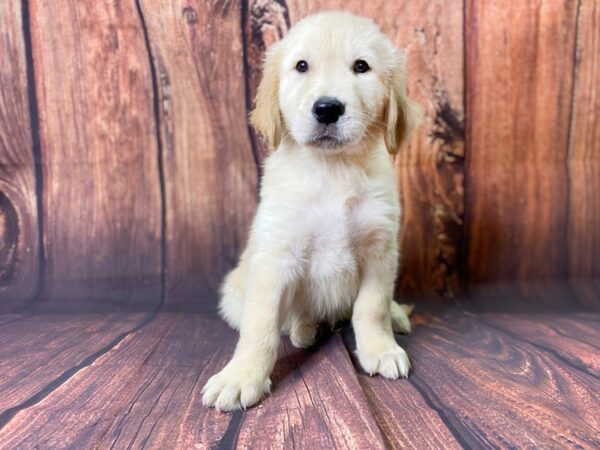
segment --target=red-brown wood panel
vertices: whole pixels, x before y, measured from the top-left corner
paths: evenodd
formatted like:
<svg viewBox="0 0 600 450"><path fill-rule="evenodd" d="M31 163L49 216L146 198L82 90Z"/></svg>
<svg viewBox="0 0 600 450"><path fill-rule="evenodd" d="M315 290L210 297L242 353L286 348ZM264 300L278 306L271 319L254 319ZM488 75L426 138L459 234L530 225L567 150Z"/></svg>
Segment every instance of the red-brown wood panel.
<svg viewBox="0 0 600 450"><path fill-rule="evenodd" d="M237 448L244 449L261 448L267 441L272 448L308 448L357 449L368 448L373 450L386 448L386 440L374 419L368 399L357 380L357 376L340 335L335 333L314 352L295 349L286 338L280 348L280 357L272 377L274 387L272 395L265 400L263 407L254 408L247 413L239 429L236 439Z"/></svg>
<svg viewBox="0 0 600 450"><path fill-rule="evenodd" d="M463 167L465 147L464 142L464 64L463 1L409 1L385 2L381 10L374 10L378 21L382 21L384 31L401 47L406 47L408 54L407 68L409 95L421 104L425 113L423 125L419 128L409 147L401 152L396 164L404 216L400 245L402 256L399 285L401 298L416 296L440 298L450 301L460 296L459 261L462 233L464 205L464 178ZM395 5L395 10L388 9L390 3Z"/></svg>
<svg viewBox="0 0 600 450"><path fill-rule="evenodd" d="M594 307L600 306L600 116L600 4L597 0L580 1L578 18L577 37L577 57L574 68L575 80L572 118L570 130L571 136L569 172L569 211L568 232L570 277L582 304Z"/></svg>
<svg viewBox="0 0 600 450"><path fill-rule="evenodd" d="M196 306L215 302L213 294L226 271L234 266L246 240L251 219L256 206L258 173L247 128L240 3L236 2L208 2L189 0L141 0L141 6L159 79L161 132L166 200L166 237L167 305Z"/></svg>
<svg viewBox="0 0 600 450"><path fill-rule="evenodd" d="M64 313L47 315L33 315L1 325L0 336L0 390L2 394L0 401L0 429L15 414L24 409L35 399L46 395L75 373L77 369L90 364L103 352L115 345L120 339L143 321L144 313L132 314L81 314Z"/></svg>
<svg viewBox="0 0 600 450"><path fill-rule="evenodd" d="M600 163L600 157L600 6L599 2L592 0L581 0L578 5L576 56L574 68L575 80L573 102L572 120L570 126L571 137L570 156L572 161L583 161L591 163Z"/></svg>
<svg viewBox="0 0 600 450"><path fill-rule="evenodd" d="M21 4L15 0L0 3L0 189L0 311L6 311L34 297L38 286L39 264L39 239L32 129L30 117L26 54L26 49L23 31L24 27Z"/></svg>
<svg viewBox="0 0 600 450"><path fill-rule="evenodd" d="M599 198L600 188L600 157L595 160L574 160L569 164L570 196L570 211L568 219L569 265L569 279L581 305L596 309L600 308L600 202Z"/></svg>
<svg viewBox="0 0 600 450"><path fill-rule="evenodd" d="M466 236L468 282L474 293L496 294L507 291L500 286L515 285L517 293L528 296L541 304L556 304L570 301L566 292L555 285L556 280L565 281L568 275L567 223L569 195L567 181L567 165L569 134L568 125L571 111L577 11L577 2L573 0L513 2L502 0L479 1L469 0L466 10L468 147L466 181Z"/></svg>
<svg viewBox="0 0 600 450"><path fill-rule="evenodd" d="M555 323L556 315L537 314L533 315L522 315L506 313L502 314L492 314L482 315L483 320L531 343L561 358L565 363L590 374L600 379L600 340L588 342L581 340L581 336L593 339L595 337L589 333L583 333L573 328L566 330L561 328L560 324ZM577 324L577 319L569 317L568 323ZM597 409L596 405L588 409Z"/></svg>
<svg viewBox="0 0 600 450"><path fill-rule="evenodd" d="M372 377L362 371L357 367L357 376L360 384L368 400L372 412L381 430L387 449L402 450L411 448L417 450L422 448L456 450L463 448L460 436L455 436L450 426L444 422L445 418L431 403L430 399L423 396L414 385L407 380L385 380L379 377Z"/></svg>
<svg viewBox="0 0 600 450"><path fill-rule="evenodd" d="M254 97L260 77L260 67L265 48L283 36L289 27L305 16L324 10L344 9L373 19L397 46L407 50L408 94L424 108L425 119L408 148L402 150L396 164L404 211L401 245L402 261L399 282L399 295L405 297L456 297L459 289L458 266L463 210L463 177L462 164L464 155L463 60L463 11L462 2L443 1L439 2L415 1L387 2L383 1L299 0L286 2L272 1L250 1L245 15L246 47L249 99ZM260 154L265 155L264 145L259 144Z"/></svg>
<svg viewBox="0 0 600 450"><path fill-rule="evenodd" d="M144 40L143 28L133 2L62 1L54 2L30 0L32 45L39 113L44 186L43 199L44 221L44 240L47 262L46 279L47 297L54 300L75 299L127 302L139 301L145 305L155 305L160 299L161 248L161 190L150 62Z"/></svg>
<svg viewBox="0 0 600 450"><path fill-rule="evenodd" d="M243 50L246 90L246 107L248 113L254 108L257 91L262 75L262 67L266 50L277 41L283 38L291 26L288 8L285 1L269 1L242 0L241 5L243 36ZM258 162L262 163L269 151L266 141L253 127L249 126L249 130L255 155Z"/></svg>
<svg viewBox="0 0 600 450"><path fill-rule="evenodd" d="M315 352L293 349L288 341L283 343L273 377L273 392L262 404L249 410L226 414L201 404L201 389L211 375L226 363L235 346L237 335L222 322L193 314L161 314L136 332L128 334L91 364L86 364L71 377L52 386L45 395L27 408L20 408L0 431L0 442L9 448L45 445L49 447L100 448L148 447L153 448L241 448L287 448L296 445L300 448L385 448L383 439L356 378L350 359L339 334L332 337ZM115 327L102 318L97 318L97 342L108 340ZM64 320L54 318L55 323L43 331L54 343L61 338L54 335ZM39 359L35 347L27 346L23 350L28 357ZM81 330L85 337L85 346L89 346L90 328L87 324ZM77 347L63 352L75 359ZM68 359L57 351L56 360ZM82 325L91 319L82 317Z"/></svg>
<svg viewBox="0 0 600 450"><path fill-rule="evenodd" d="M557 448L572 446L593 449L600 444L597 391L600 383L589 365L593 359L593 348L579 348L586 363L573 364L574 360L563 349L573 350L573 345L556 350L544 343L544 336L551 339L552 333L545 324L554 320L558 315L533 315L526 327L530 332L522 334L518 320L515 327L509 317L502 326L497 326L496 313L479 316L458 310L446 310L442 314L416 316L413 334L396 338L411 356L412 372L407 380L390 381L359 375L359 379L370 399L374 414L391 448L471 448L514 447ZM578 323L573 315L560 313L568 324ZM578 331L572 333L575 338L590 335ZM389 415L398 414L398 420L391 420ZM529 341L529 336L537 336L537 341ZM354 349L351 341L348 349Z"/></svg>

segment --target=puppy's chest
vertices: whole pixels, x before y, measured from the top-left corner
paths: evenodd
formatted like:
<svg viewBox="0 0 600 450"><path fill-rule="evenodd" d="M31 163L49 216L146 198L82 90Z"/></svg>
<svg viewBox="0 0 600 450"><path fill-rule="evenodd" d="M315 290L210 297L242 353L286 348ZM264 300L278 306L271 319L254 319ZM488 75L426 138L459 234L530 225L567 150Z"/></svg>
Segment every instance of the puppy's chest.
<svg viewBox="0 0 600 450"><path fill-rule="evenodd" d="M375 256L384 250L387 242L394 235L394 206L376 192L366 190L341 194L337 192L324 192L312 199L305 209L306 213L301 219L305 226L299 228L298 238L304 250L304 255L310 264L312 276L333 276L341 273L356 272L362 260L369 255Z"/></svg>

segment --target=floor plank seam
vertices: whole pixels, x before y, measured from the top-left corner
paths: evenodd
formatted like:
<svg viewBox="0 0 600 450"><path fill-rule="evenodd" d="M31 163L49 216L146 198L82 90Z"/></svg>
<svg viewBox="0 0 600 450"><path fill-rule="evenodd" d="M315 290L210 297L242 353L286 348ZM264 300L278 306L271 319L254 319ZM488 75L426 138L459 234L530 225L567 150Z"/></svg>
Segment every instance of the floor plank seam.
<svg viewBox="0 0 600 450"><path fill-rule="evenodd" d="M538 392L546 396L558 405L560 405L580 419L584 425L597 432L600 433L600 430L590 423L583 417L581 417L580 413L569 404L564 404L554 393L549 392L542 388L536 387L535 388ZM534 344L526 340L513 335L507 331L487 323L478 316L474 319L478 321L482 324L498 332L506 335L510 338L517 341L531 346L540 351L541 354L549 354L552 356L556 356L552 352ZM504 367L496 361L492 360L493 366L486 362L482 362L487 366L496 370L504 370ZM568 367L573 369L580 373L590 375L592 374L580 370L568 363ZM559 357L559 361L563 359Z"/></svg>
<svg viewBox="0 0 600 450"><path fill-rule="evenodd" d="M437 397L433 392L427 393L422 380L414 373L409 376L408 380L421 396L425 402L438 416L458 443L464 448L475 448L486 444L485 442L481 442L467 429L461 424L457 416L453 422L448 415L448 412L455 414L451 411L447 411L442 407L437 405L441 403ZM462 428L462 431L458 428Z"/></svg>
<svg viewBox="0 0 600 450"><path fill-rule="evenodd" d="M146 421L150 416L160 402L164 393L165 393L172 383L176 377L177 373L175 373L171 378L167 384L158 395L155 396L155 399L151 407L150 407L141 421L140 424L133 437L131 444L135 442L140 432ZM156 423L156 420L149 433L144 439L140 448L144 448L147 442ZM157 420L157 422L164 413L164 409ZM171 399L175 392L171 393Z"/></svg>
<svg viewBox="0 0 600 450"><path fill-rule="evenodd" d="M164 416L166 411L167 411L176 393L179 388L176 388L171 395L167 403L157 419L154 422L145 439L143 440L141 448L145 449L147 444L155 429L157 424L159 423Z"/></svg>
<svg viewBox="0 0 600 450"><path fill-rule="evenodd" d="M237 410L229 414L231 415L230 421L225 432L221 438L212 448L212 450L231 450L236 448L240 430L244 419L246 414L246 410Z"/></svg>
<svg viewBox="0 0 600 450"><path fill-rule="evenodd" d="M385 448L391 448L391 444L388 436L377 418L374 405L369 395L365 389L363 382L361 382L360 371L362 371L362 367L358 364L354 356L354 352L350 347L349 338L347 334L349 330L345 333L340 331L342 343L343 343L348 359L354 370L354 374L357 382L363 394L365 401L374 423L376 426L380 434L382 442Z"/></svg>
<svg viewBox="0 0 600 450"><path fill-rule="evenodd" d="M29 317L31 316L24 315L23 316L12 319L5 322L0 322L0 327L23 320L24 319Z"/></svg>
<svg viewBox="0 0 600 450"><path fill-rule="evenodd" d="M122 342L124 339L138 331L153 320L158 314L158 310L156 310L139 324L134 328L119 335L108 344L99 350L83 359L80 363L68 369L36 393L17 405L7 409L0 414L0 430L5 426L20 412L39 403L71 379L75 375L82 370L90 366L101 357L105 355Z"/></svg>
<svg viewBox="0 0 600 450"><path fill-rule="evenodd" d="M108 434L113 426L117 427L115 428L116 435L109 449L112 450L119 439L121 435L123 428L123 424L130 415L136 403L152 383L158 375L161 369L157 369L150 379L140 388L136 394L133 399L129 404L127 410L123 416L120 415L122 411L119 411L116 417L120 416L119 419L112 422L109 428L107 428L105 433L101 435L98 439L98 443L103 444L108 438Z"/></svg>
<svg viewBox="0 0 600 450"><path fill-rule="evenodd" d="M558 329L554 326L549 324L544 324L550 329L557 334L561 336L591 347L596 350L600 351L600 346L595 345L590 343L583 340L578 336L570 335Z"/></svg>

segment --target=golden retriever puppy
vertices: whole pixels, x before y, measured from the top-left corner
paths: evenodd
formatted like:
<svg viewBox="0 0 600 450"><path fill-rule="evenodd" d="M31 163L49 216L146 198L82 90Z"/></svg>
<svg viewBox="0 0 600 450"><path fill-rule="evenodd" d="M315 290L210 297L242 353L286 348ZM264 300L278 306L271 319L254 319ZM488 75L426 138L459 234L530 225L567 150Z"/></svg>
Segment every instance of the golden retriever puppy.
<svg viewBox="0 0 600 450"><path fill-rule="evenodd" d="M249 241L237 267L225 278L219 312L229 324L240 332L240 338L231 361L203 387L203 404L227 411L254 405L270 390L270 374L276 361L281 331L289 333L293 345L306 348L313 343L318 324L351 318L356 338L358 360L366 372L394 379L407 376L410 366L407 354L395 341L393 331L410 332L409 309L392 301L399 256L397 241L401 214L395 174L391 158L406 139L416 120L416 109L406 96L404 58L372 21L343 12L324 12L306 18L293 27L287 36L268 51L251 121L266 138L274 150L265 161L259 205L250 233Z"/></svg>

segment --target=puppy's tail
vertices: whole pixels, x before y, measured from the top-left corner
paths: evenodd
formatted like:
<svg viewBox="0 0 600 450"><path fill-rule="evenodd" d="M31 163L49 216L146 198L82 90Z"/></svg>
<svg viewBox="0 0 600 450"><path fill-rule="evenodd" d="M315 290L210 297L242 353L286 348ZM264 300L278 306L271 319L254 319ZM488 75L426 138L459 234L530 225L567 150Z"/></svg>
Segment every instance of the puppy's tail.
<svg viewBox="0 0 600 450"><path fill-rule="evenodd" d="M407 334L411 332L411 326L409 316L414 310L414 305L399 304L392 300L391 309L391 314L393 330L396 333L403 333Z"/></svg>

